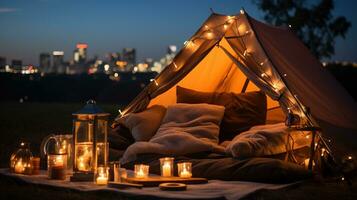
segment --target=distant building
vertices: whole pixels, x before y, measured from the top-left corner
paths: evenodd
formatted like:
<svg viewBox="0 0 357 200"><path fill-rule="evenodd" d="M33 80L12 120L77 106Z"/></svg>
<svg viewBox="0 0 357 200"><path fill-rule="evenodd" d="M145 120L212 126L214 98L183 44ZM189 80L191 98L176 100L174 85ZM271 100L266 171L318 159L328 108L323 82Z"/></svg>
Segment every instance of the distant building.
<svg viewBox="0 0 357 200"><path fill-rule="evenodd" d="M6 62L6 58L4 57L0 57L0 71L4 71L5 70Z"/></svg>
<svg viewBox="0 0 357 200"><path fill-rule="evenodd" d="M85 64L84 63L86 62L87 56L87 51L88 45L84 43L79 43L76 45L76 49L74 51L73 58L75 63Z"/></svg>
<svg viewBox="0 0 357 200"><path fill-rule="evenodd" d="M11 66L14 71L17 72L21 72L22 68L22 60L14 59L11 61Z"/></svg>
<svg viewBox="0 0 357 200"><path fill-rule="evenodd" d="M39 57L39 66L42 72L48 73L46 72L49 70L51 66L51 55L48 53L41 53Z"/></svg>
<svg viewBox="0 0 357 200"><path fill-rule="evenodd" d="M65 73L66 70L64 64L64 52L62 51L53 51L52 56L53 54L53 64L51 69L47 72L50 73Z"/></svg>
<svg viewBox="0 0 357 200"><path fill-rule="evenodd" d="M126 62L127 64L127 71L129 71L135 66L136 62L136 49L134 48L124 48L123 51L122 56L122 60Z"/></svg>

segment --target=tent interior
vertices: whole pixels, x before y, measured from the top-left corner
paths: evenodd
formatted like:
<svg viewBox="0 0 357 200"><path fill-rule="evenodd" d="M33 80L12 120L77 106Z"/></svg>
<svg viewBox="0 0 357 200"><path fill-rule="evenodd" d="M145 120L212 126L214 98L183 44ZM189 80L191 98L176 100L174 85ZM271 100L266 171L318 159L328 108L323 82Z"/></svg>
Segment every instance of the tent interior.
<svg viewBox="0 0 357 200"><path fill-rule="evenodd" d="M352 149L356 147L355 142L349 139L355 135L357 129L356 106L355 102L344 89L309 51L289 28L271 27L252 18L242 10L240 14L229 16L213 13L190 39L186 41L184 46L174 59L121 113L114 122L113 127L119 125L122 117L133 113L141 112L155 105L167 106L176 104L176 85L201 92L224 92L241 93L260 90L267 95L267 121L283 122L290 113L300 119L298 126L317 133L318 141L322 141L320 148L327 150L332 154L330 147L326 142L324 136L329 136L345 147L344 153L350 153ZM322 128L322 135L319 133Z"/></svg>

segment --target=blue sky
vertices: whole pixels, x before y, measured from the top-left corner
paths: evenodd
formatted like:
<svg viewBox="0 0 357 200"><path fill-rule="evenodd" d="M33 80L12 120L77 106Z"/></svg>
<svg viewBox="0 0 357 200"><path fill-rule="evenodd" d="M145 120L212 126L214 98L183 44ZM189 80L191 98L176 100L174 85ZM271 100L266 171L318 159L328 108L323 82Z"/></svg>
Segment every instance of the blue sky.
<svg viewBox="0 0 357 200"><path fill-rule="evenodd" d="M14 58L23 60L25 64L38 64L38 57L40 52L50 52L54 50L65 50L65 60L71 59L73 50L77 42L84 42L89 44L89 56L97 55L102 58L105 53L121 51L125 47L133 47L137 49L139 61L147 57L158 59L164 54L168 45L174 44L180 47L186 39L192 35L201 24L210 14L209 8L213 8L216 12L228 14L238 13L242 6L252 16L258 19L262 19L263 13L258 10L251 0L133 0L127 1L117 0L0 0L0 56L6 56L8 64ZM334 14L346 16L352 23L352 27L349 31L345 40L337 39L335 60L342 60L357 61L357 12L355 12L357 1L349 0L335 1L335 9Z"/></svg>

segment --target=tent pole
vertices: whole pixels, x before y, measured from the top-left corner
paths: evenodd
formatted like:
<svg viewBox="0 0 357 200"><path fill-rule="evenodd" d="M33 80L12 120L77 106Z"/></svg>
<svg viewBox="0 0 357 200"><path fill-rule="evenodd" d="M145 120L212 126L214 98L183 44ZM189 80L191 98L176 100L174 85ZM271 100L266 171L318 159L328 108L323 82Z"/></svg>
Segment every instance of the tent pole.
<svg viewBox="0 0 357 200"><path fill-rule="evenodd" d="M245 81L245 82L242 88L241 93L245 93L246 90L249 83L249 79L247 77Z"/></svg>

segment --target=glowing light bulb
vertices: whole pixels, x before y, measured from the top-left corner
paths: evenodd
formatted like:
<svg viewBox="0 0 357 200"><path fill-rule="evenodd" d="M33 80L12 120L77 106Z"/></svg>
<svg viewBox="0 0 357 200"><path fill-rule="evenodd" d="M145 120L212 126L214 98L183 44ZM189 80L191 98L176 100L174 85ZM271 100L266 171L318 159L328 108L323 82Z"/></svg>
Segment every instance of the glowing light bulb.
<svg viewBox="0 0 357 200"><path fill-rule="evenodd" d="M288 75L285 73L282 75L285 77Z"/></svg>
<svg viewBox="0 0 357 200"><path fill-rule="evenodd" d="M173 62L174 67L177 69L178 68L175 62Z"/></svg>
<svg viewBox="0 0 357 200"><path fill-rule="evenodd" d="M240 12L242 14L244 14L245 13L243 9L241 9Z"/></svg>
<svg viewBox="0 0 357 200"><path fill-rule="evenodd" d="M265 77L266 75L267 74L263 73L262 72L261 77Z"/></svg>
<svg viewBox="0 0 357 200"><path fill-rule="evenodd" d="M352 160L352 156L348 156L348 158L347 156L348 160Z"/></svg>
<svg viewBox="0 0 357 200"><path fill-rule="evenodd" d="M246 49L243 53L243 56L246 56L248 53Z"/></svg>
<svg viewBox="0 0 357 200"><path fill-rule="evenodd" d="M209 27L210 26L206 25L204 26L207 31L209 28Z"/></svg>
<svg viewBox="0 0 357 200"><path fill-rule="evenodd" d="M223 26L225 30L229 27L227 26L229 25L225 24Z"/></svg>
<svg viewBox="0 0 357 200"><path fill-rule="evenodd" d="M289 26L288 24L289 28L293 27L289 24Z"/></svg>

